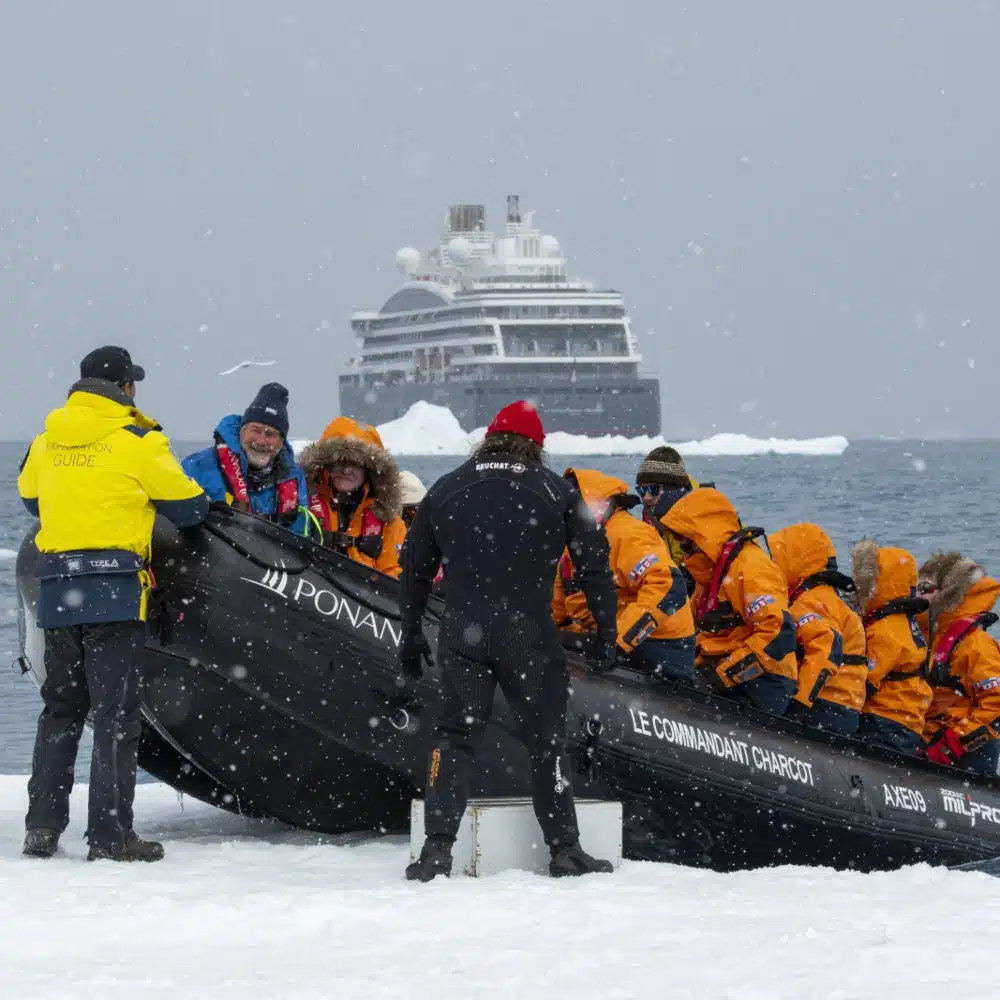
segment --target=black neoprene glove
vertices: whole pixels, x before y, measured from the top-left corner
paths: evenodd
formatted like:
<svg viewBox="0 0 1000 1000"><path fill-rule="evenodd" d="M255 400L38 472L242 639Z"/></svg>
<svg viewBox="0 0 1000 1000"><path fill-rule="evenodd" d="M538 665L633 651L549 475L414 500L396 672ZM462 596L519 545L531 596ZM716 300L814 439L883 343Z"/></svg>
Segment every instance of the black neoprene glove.
<svg viewBox="0 0 1000 1000"><path fill-rule="evenodd" d="M418 629L410 632L404 632L399 645L399 662L402 675L408 679L419 680L423 674L424 666L433 666L433 659L430 646L422 631Z"/></svg>

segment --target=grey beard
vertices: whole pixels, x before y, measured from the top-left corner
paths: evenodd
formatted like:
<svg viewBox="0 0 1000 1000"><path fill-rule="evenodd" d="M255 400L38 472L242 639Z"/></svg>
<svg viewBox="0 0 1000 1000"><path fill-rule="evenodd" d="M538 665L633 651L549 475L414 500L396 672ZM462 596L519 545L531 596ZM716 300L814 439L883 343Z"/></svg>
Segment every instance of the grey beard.
<svg viewBox="0 0 1000 1000"><path fill-rule="evenodd" d="M272 466L275 460L275 456L270 454L265 454L247 449L245 453L247 458L248 465L256 471L260 473L267 472Z"/></svg>

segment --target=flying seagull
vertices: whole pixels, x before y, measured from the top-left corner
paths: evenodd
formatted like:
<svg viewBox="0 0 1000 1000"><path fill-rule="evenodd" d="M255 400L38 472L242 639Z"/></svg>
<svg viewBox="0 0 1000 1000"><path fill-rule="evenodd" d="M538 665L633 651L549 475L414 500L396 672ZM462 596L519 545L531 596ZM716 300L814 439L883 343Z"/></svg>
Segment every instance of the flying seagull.
<svg viewBox="0 0 1000 1000"><path fill-rule="evenodd" d="M274 360L263 361L251 360L245 360L217 374L222 375L229 375L241 369L251 367L268 367L273 365L277 362Z"/></svg>

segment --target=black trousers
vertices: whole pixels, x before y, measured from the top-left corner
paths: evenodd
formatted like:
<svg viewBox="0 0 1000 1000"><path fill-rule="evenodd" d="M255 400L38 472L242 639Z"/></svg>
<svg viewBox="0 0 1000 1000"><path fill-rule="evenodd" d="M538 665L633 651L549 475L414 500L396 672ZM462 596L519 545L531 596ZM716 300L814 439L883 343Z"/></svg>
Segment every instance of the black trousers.
<svg viewBox="0 0 1000 1000"><path fill-rule="evenodd" d="M454 840L468 801L476 754L491 714L495 691L498 683L514 715L521 738L530 753L532 770L532 795L535 813L548 845L575 844L579 838L570 775L570 762L565 752L565 716L568 698L568 675L565 656L551 619L542 622L514 612L481 614L469 609L449 609L441 622L438 651L442 680L442 704L429 762L425 799L425 828L428 835Z"/></svg>
<svg viewBox="0 0 1000 1000"><path fill-rule="evenodd" d="M145 637L145 625L138 621L92 624L45 629L45 658L46 678L41 690L44 706L38 722L29 786L29 809L26 819L27 829L46 828L62 832L67 827L76 758L88 711L93 710L94 739L90 775L88 833L90 845L107 848L124 842L125 835L132 828L138 745L141 728L138 662Z"/></svg>

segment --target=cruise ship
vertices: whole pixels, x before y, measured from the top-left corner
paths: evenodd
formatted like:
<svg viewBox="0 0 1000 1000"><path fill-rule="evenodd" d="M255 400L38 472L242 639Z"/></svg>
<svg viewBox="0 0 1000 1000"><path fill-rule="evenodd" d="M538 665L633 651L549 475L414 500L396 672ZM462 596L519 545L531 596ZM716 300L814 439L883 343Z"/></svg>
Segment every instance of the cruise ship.
<svg viewBox="0 0 1000 1000"><path fill-rule="evenodd" d="M501 236L487 229L485 205L461 204L448 208L437 245L423 252L406 246L395 255L403 280L378 311L357 311L350 320L359 351L338 377L342 413L376 425L398 418L420 399L449 408L466 431L487 425L503 404L526 398L537 404L546 429L589 435L650 435L660 433L659 380L640 375L641 358L621 294L568 276L566 261L558 240L534 227L531 212L521 213L518 195L510 195Z"/></svg>

